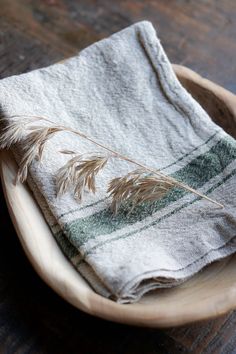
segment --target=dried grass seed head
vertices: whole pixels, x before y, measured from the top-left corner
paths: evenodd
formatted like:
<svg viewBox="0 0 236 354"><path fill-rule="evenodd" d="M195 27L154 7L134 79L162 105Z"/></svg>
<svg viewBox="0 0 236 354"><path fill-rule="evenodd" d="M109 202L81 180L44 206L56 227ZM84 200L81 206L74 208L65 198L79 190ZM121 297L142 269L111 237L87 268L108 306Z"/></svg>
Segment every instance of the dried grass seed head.
<svg viewBox="0 0 236 354"><path fill-rule="evenodd" d="M27 178L28 172L29 167L34 160L41 160L42 158L43 151L45 147L46 142L56 133L62 130L61 128L53 127L31 127L30 129L31 131L24 140L25 144L23 148L24 152L19 168L17 176L16 181L24 182Z"/></svg>
<svg viewBox="0 0 236 354"><path fill-rule="evenodd" d="M95 176L104 168L108 160L108 157L97 155L90 156L85 158L83 153L83 155L77 155L70 159L65 165L61 167L58 173L56 180L57 194L61 195L68 191L69 189L73 189L73 194L76 200L81 201L83 193L86 187L90 192L96 193Z"/></svg>
<svg viewBox="0 0 236 354"><path fill-rule="evenodd" d="M20 124L18 121L12 120L8 125L3 128L0 137L0 148L3 149L8 149L13 145L22 140L24 136L26 130L25 129L25 125L21 122Z"/></svg>
<svg viewBox="0 0 236 354"><path fill-rule="evenodd" d="M113 213L117 213L118 210L122 203L131 202L132 206L131 210L138 205L147 202L152 202L157 200L163 197L175 184L166 179L162 177L147 175L146 171L139 169L127 174L123 177L114 178L110 183L107 191L112 199L111 208Z"/></svg>
<svg viewBox="0 0 236 354"><path fill-rule="evenodd" d="M26 134L29 127L29 124L39 120L37 117L21 116L14 115L16 116L6 117L7 118L3 117L1 119L1 125L3 128L1 129L0 140L0 148L3 149L8 149L13 145L19 142L24 139ZM21 118L24 117L24 119Z"/></svg>

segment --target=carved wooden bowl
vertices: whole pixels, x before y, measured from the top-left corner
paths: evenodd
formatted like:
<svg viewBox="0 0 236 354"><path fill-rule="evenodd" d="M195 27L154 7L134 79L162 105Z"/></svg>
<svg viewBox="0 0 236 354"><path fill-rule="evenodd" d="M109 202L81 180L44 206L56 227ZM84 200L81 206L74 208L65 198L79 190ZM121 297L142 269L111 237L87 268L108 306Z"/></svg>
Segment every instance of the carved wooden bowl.
<svg viewBox="0 0 236 354"><path fill-rule="evenodd" d="M95 316L122 323L152 327L168 327L216 317L236 308L236 255L229 257L222 261L213 263L188 281L177 287L166 290L158 290L146 295L137 304L120 305L95 293L64 256L53 237L49 228L27 185L19 185L15 187L13 183L17 167L9 151L1 154L0 164L2 183L10 214L21 243L28 258L36 271L45 282L61 296L77 308ZM174 65L174 69L179 79L186 88L199 102L205 109L216 123L220 125L231 135L236 136L236 96L217 85L201 77L185 67Z"/></svg>

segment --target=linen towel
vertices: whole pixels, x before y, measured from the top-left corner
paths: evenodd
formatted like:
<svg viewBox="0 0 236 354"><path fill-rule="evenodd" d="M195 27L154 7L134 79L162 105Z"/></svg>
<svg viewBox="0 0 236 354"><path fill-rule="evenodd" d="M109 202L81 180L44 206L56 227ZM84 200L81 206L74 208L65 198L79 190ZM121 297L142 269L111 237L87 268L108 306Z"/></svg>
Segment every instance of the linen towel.
<svg viewBox="0 0 236 354"><path fill-rule="evenodd" d="M58 170L70 157L58 152L64 149L82 152L99 151L94 145L69 133L59 133L47 142L42 163L34 161L31 167L28 182L62 250L76 268L97 292L116 301L123 303L136 301L146 292L153 289L173 286L187 279L211 262L232 254L236 249L236 194L235 189L236 175L236 142L212 121L208 115L180 84L176 77L150 22L143 21L88 47L66 62L5 79L0 81L0 104L4 116L19 115L45 116L57 124L62 124L81 131L110 147L153 168L158 169L222 203L226 207L222 209L177 186L158 201L139 205L129 215L125 206L120 209L117 215L113 216L110 210L110 201L105 192L109 179L129 173L134 168L129 163L118 160L109 163L97 176L97 194L87 194L79 205L69 192L57 199L55 188L55 176ZM21 156L21 147L16 145L14 151L17 161Z"/></svg>

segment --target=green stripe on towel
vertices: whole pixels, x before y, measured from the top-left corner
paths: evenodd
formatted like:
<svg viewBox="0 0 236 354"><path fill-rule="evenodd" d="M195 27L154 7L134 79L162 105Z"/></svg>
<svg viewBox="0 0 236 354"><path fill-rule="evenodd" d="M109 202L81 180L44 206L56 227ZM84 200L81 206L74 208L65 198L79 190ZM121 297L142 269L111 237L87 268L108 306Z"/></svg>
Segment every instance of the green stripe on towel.
<svg viewBox="0 0 236 354"><path fill-rule="evenodd" d="M73 244L78 247L86 243L89 239L93 239L102 235L111 233L142 220L186 195L188 193L186 190L178 188L173 188L164 198L154 203L146 204L136 207L132 214L127 215L127 208L123 207L115 217L113 217L109 208L105 209L87 217L76 220L66 225L65 226L64 231ZM221 173L236 157L236 152L235 141L229 137L221 140L213 146L210 150L194 159L188 164L170 176L191 186L196 189L201 187L211 179Z"/></svg>
<svg viewBox="0 0 236 354"><path fill-rule="evenodd" d="M187 202L176 208L170 212L142 227L137 230L132 231L102 242L101 242L87 250L84 255L83 258L81 258L76 266L80 266L78 265L83 261L85 257L91 253L96 249L104 245L118 240L121 239L127 238L133 235L141 232L149 228L150 227L154 226L162 221L175 214L181 210L193 204L202 198L200 197L196 197L195 199L189 202ZM223 184L232 177L236 175L236 169L232 171L220 181L215 184L210 188L207 190L205 194L207 195Z"/></svg>

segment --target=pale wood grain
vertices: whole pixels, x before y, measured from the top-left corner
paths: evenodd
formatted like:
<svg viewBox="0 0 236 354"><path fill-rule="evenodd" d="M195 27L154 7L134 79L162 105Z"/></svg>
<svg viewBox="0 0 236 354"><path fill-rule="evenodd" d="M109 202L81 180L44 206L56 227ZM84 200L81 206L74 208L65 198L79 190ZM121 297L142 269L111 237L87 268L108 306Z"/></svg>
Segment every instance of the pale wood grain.
<svg viewBox="0 0 236 354"><path fill-rule="evenodd" d="M96 294L76 271L63 255L54 239L44 218L30 191L26 185L14 186L14 180L17 168L13 158L9 152L2 152L0 164L2 183L10 214L20 240L26 254L36 271L47 284L65 299L76 307L90 314L117 322L152 327L169 327L216 317L236 308L236 256L229 257L221 262L217 262L213 264L187 282L173 289L153 292L143 297L139 304L121 305L106 299ZM190 70L179 66L173 66L181 82L196 96L203 97L201 103L213 116L215 121L224 114L227 121L233 123L236 116L236 97L229 92L194 73ZM218 110L214 107L223 107L223 110Z"/></svg>

